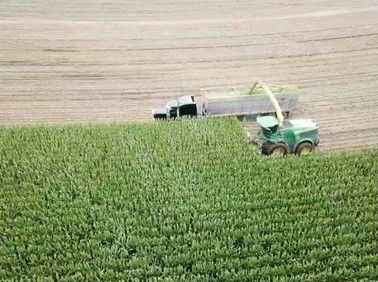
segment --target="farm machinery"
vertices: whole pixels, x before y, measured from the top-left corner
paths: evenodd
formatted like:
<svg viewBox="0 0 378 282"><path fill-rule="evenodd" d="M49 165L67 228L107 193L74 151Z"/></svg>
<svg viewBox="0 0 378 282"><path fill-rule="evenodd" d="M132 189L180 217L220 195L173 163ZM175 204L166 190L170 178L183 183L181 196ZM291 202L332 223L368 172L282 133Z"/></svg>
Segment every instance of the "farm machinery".
<svg viewBox="0 0 378 282"><path fill-rule="evenodd" d="M263 154L268 155L285 155L289 153L300 155L311 153L319 142L318 127L313 121L308 119L294 120L284 120L284 115L287 119L291 110L296 109L298 98L298 91L296 87L290 85L280 86L267 86L261 82L256 82L250 90L245 93L229 94L223 97L218 94L214 96L203 94L197 102L193 96L183 96L170 102L163 108L153 110L153 117L157 120L162 119L164 120L187 116L192 117L203 116L207 117L226 116L257 116L256 120L260 128L258 135L252 142L259 145Z"/></svg>
<svg viewBox="0 0 378 282"><path fill-rule="evenodd" d="M285 155L288 153L294 153L298 155L310 154L319 143L318 126L313 121L308 119L296 120L284 120L280 106L278 102L268 87L262 84L263 88L270 99L275 109L276 116L258 116L256 120L260 128L257 138L254 140L261 148L262 153L266 155Z"/></svg>
<svg viewBox="0 0 378 282"><path fill-rule="evenodd" d="M153 115L154 119L173 119L186 116L192 117L201 116L211 117L222 116L246 116L273 113L275 111L261 84L257 82L245 93L228 93L223 96L219 94L211 95L203 93L198 97L190 96L182 96L174 100L167 103L165 107L153 110ZM290 111L296 108L298 97L298 89L291 85L284 85L282 86L270 86L269 90L274 94L285 115L288 116Z"/></svg>

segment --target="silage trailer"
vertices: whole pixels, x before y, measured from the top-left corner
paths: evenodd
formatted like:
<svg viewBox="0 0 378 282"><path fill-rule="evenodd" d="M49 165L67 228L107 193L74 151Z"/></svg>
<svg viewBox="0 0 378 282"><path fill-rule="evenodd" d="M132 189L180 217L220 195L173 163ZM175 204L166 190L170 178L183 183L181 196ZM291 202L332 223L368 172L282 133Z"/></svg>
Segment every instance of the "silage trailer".
<svg viewBox="0 0 378 282"><path fill-rule="evenodd" d="M154 119L173 119L186 116L192 117L201 116L211 117L222 116L243 116L269 114L275 113L275 109L272 104L269 98L266 94L261 83L257 82L247 92L220 94L210 94L202 93L197 96L182 96L167 103L165 107L153 110L153 115ZM297 107L298 97L298 90L295 86L289 85L281 86L269 86L270 91L273 93L286 117L288 116L290 112Z"/></svg>

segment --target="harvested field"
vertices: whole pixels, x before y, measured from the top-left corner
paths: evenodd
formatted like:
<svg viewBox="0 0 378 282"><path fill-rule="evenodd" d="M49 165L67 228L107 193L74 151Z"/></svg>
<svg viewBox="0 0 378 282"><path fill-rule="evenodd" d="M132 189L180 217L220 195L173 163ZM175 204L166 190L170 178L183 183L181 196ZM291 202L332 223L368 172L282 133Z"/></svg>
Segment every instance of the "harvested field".
<svg viewBox="0 0 378 282"><path fill-rule="evenodd" d="M54 1L54 5L46 1L38 0L27 2L16 0L2 0L0 4L0 124L95 122L122 121L151 118L151 109L182 93L197 94L201 88L214 92L246 87L259 77L269 84L296 84L301 90L300 107L292 117L312 117L321 127L321 150L345 149L378 145L378 126L375 118L378 107L378 1L344 1L335 3L330 1L214 1L100 1Z"/></svg>

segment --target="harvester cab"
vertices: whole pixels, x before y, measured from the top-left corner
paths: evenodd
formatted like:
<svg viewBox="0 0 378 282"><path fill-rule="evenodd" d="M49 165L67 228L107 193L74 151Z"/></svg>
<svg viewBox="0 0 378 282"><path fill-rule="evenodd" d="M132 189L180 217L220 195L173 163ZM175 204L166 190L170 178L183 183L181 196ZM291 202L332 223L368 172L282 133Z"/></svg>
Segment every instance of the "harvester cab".
<svg viewBox="0 0 378 282"><path fill-rule="evenodd" d="M298 155L310 154L319 143L318 126L313 121L308 119L296 120L288 120L284 121L280 107L275 97L263 83L260 83L269 97L276 111L276 117L272 116L261 116L257 117L257 122L260 127L260 132L257 141L261 148L262 153L266 155L276 154L279 155L285 155L288 153L294 153Z"/></svg>
<svg viewBox="0 0 378 282"><path fill-rule="evenodd" d="M258 117L257 118L257 122L261 128L262 131L265 136L271 136L271 135L276 133L279 125L277 118L276 118L272 116L260 116Z"/></svg>

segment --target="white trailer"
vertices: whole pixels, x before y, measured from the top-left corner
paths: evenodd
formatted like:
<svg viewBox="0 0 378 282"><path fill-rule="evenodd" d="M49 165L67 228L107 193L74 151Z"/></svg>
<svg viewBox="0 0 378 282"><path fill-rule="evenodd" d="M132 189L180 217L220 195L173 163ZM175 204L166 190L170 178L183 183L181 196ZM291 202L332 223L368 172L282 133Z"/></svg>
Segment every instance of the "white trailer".
<svg viewBox="0 0 378 282"><path fill-rule="evenodd" d="M260 83L255 83L247 93L231 93L222 95L216 94L210 95L206 93L202 95L202 111L205 116L235 116L252 115L274 113L275 109L268 96ZM277 100L283 112L287 114L297 107L298 97L298 90L295 86L288 85L282 86L270 86L269 88Z"/></svg>
<svg viewBox="0 0 378 282"><path fill-rule="evenodd" d="M275 109L261 83L255 83L247 92L243 93L210 94L202 93L197 102L193 96L184 96L168 103L165 108L154 110L153 113L155 119L165 119L174 118L178 116L194 116L203 115L208 117L225 116L243 116L275 113ZM287 85L282 86L270 86L268 87L278 101L283 113L287 116L291 111L297 107L298 97L298 90L295 86Z"/></svg>

